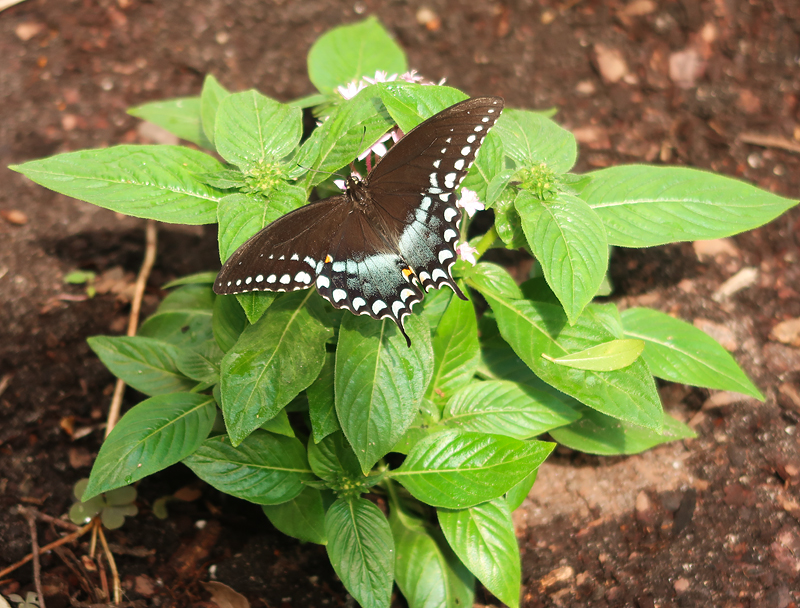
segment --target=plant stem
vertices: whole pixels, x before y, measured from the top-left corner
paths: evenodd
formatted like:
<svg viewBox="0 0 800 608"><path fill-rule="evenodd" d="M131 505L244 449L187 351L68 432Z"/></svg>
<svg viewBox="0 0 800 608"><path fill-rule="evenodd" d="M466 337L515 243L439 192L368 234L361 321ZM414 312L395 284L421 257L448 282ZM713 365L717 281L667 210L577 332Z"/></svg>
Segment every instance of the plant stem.
<svg viewBox="0 0 800 608"><path fill-rule="evenodd" d="M492 245L497 239L498 235L494 226L492 226L483 236L477 244L477 248L476 259L480 259L483 255Z"/></svg>

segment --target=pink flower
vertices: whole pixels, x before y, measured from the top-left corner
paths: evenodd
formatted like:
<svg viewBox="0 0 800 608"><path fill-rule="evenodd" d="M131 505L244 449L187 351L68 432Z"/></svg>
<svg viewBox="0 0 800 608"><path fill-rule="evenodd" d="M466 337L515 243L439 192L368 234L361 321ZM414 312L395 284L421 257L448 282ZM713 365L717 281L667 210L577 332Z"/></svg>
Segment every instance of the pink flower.
<svg viewBox="0 0 800 608"><path fill-rule="evenodd" d="M352 99L357 94L368 85L377 83L392 82L399 80L412 83L418 83L423 85L444 84L445 80L444 78L437 83L425 79L414 70L411 70L401 75L395 74L389 74L384 71L378 70L373 77L364 76L359 80L354 80L347 84L338 86L337 90L342 97L346 100Z"/></svg>
<svg viewBox="0 0 800 608"><path fill-rule="evenodd" d="M472 217L476 211L483 210L485 209L485 205L478 198L477 194L473 191L467 188L461 188L461 198L456 203L457 208L463 208L467 213L469 217Z"/></svg>
<svg viewBox="0 0 800 608"><path fill-rule="evenodd" d="M465 242L460 244L456 247L456 251L459 257L474 266L477 262L475 255L478 251L478 249L473 247Z"/></svg>
<svg viewBox="0 0 800 608"><path fill-rule="evenodd" d="M375 154L380 157L382 157L387 153L387 149L384 143L385 142L393 138L392 132L388 132L380 138L377 142L358 156L358 160L362 160L366 158L370 152Z"/></svg>
<svg viewBox="0 0 800 608"><path fill-rule="evenodd" d="M398 77L397 73L390 75L384 71L378 70L372 78L366 76L362 77L364 81L370 84L375 84L381 82L389 82L396 81Z"/></svg>

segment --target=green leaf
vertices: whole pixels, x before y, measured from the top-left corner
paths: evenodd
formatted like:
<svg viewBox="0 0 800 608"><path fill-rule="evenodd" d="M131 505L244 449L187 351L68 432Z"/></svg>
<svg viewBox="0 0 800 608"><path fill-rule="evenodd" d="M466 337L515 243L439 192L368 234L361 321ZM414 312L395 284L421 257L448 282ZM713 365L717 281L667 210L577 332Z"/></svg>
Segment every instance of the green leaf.
<svg viewBox="0 0 800 608"><path fill-rule="evenodd" d="M167 290L179 286L193 284L205 284L212 285L218 272L212 271L206 271L193 274L178 278L163 285L161 289Z"/></svg>
<svg viewBox="0 0 800 608"><path fill-rule="evenodd" d="M495 222L494 226L499 238L505 245L507 249L513 249L528 248L528 243L522 227L522 220L514 205L514 199L503 196L494 201L493 208L495 216Z"/></svg>
<svg viewBox="0 0 800 608"><path fill-rule="evenodd" d="M687 241L722 238L761 226L796 205L797 201L784 198L731 178L704 171L680 167L654 167L642 165L628 165L599 170L587 174L588 179L578 183L579 194L597 213L604 222L609 244L628 247L648 247L676 241Z"/></svg>
<svg viewBox="0 0 800 608"><path fill-rule="evenodd" d="M556 358L551 358L543 353L543 357L557 364L578 369L600 371L610 371L620 369L632 364L637 359L644 349L645 345L644 341L636 339L620 339L603 343L578 352Z"/></svg>
<svg viewBox="0 0 800 608"><path fill-rule="evenodd" d="M352 445L360 447L356 453L365 473L392 448L412 422L423 397L433 371L433 357L428 324L414 315L406 317L405 328L412 342L410 349L394 322L390 318L377 321L365 316L346 315L341 323L337 348L335 388L337 416L345 435Z"/></svg>
<svg viewBox="0 0 800 608"><path fill-rule="evenodd" d="M237 447L233 447L228 436L223 435L207 439L197 451L182 461L200 478L222 492L260 505L271 505L284 503L298 496L305 488L303 482L312 480L313 476L307 462L305 449L299 440L258 430L254 432Z"/></svg>
<svg viewBox="0 0 800 608"><path fill-rule="evenodd" d="M334 172L344 167L393 127L394 123L380 101L378 87L373 85L363 90L351 100L342 103L334 111L301 147L295 161L299 165L309 170L306 180L310 187L327 179L326 172Z"/></svg>
<svg viewBox="0 0 800 608"><path fill-rule="evenodd" d="M213 75L207 74L204 81L200 101L200 112L203 132L210 143L214 146L216 116L219 105L223 99L231 94L223 87Z"/></svg>
<svg viewBox="0 0 800 608"><path fill-rule="evenodd" d="M533 471L525 478L509 490L506 494L506 501L509 508L512 512L522 505L523 501L529 494L535 482L538 473L538 469Z"/></svg>
<svg viewBox="0 0 800 608"><path fill-rule="evenodd" d="M262 316L275 300L279 294L275 292L261 292L253 291L248 293L236 294L236 298L244 312L247 319L251 325L256 323Z"/></svg>
<svg viewBox="0 0 800 608"><path fill-rule="evenodd" d="M472 606L474 597L474 579L471 574L458 559L442 537L441 533L419 518L411 515L400 506L392 503L389 519L395 545L394 575L398 586L408 602L409 608L464 608Z"/></svg>
<svg viewBox="0 0 800 608"><path fill-rule="evenodd" d="M421 304L422 308L419 313L422 318L426 319L432 332L435 332L443 316L449 305L450 300L454 296L454 292L449 289L437 289L430 293L426 294L424 299Z"/></svg>
<svg viewBox="0 0 800 608"><path fill-rule="evenodd" d="M327 550L332 566L348 591L364 608L389 608L393 579L393 566L394 544L388 522L378 507L368 500L361 498L347 500L339 498L328 510L325 519L325 527L328 540Z"/></svg>
<svg viewBox="0 0 800 608"><path fill-rule="evenodd" d="M433 506L456 509L469 507L501 496L541 464L553 448L555 444L536 441L522 441L504 436L456 431L444 431L422 439L412 449L401 467L391 472L391 477L403 485L415 498Z"/></svg>
<svg viewBox="0 0 800 608"><path fill-rule="evenodd" d="M359 482L364 478L360 465L351 446L341 432L336 432L326 437L317 444L309 443L308 448L308 457L311 468L318 477L326 481L331 485L338 485L347 480Z"/></svg>
<svg viewBox="0 0 800 608"><path fill-rule="evenodd" d="M252 431L271 418L318 377L325 358L325 343L334 333L317 319L323 317L321 312L312 313L309 309L320 305L317 299L309 300L314 292L302 291L284 295L276 301L257 323L245 328L235 345L227 352L221 363L221 383L222 409L231 441L237 446Z"/></svg>
<svg viewBox="0 0 800 608"><path fill-rule="evenodd" d="M501 137L494 131L490 131L486 136L473 165L460 186L475 191L480 200L484 202L487 206L494 202L495 198L489 199L489 188L492 181L500 175L504 168L504 152Z"/></svg>
<svg viewBox="0 0 800 608"><path fill-rule="evenodd" d="M155 313L139 326L138 335L153 338L186 348L198 347L212 337L212 313L215 296L209 284L190 284L181 287L166 296Z"/></svg>
<svg viewBox="0 0 800 608"><path fill-rule="evenodd" d="M663 428L661 433L604 415L594 410L586 409L581 419L569 425L550 431L550 435L559 443L572 449L587 453L607 456L639 453L660 444L683 439L696 437L696 433L689 427L664 413Z"/></svg>
<svg viewBox="0 0 800 608"><path fill-rule="evenodd" d="M219 244L220 260L224 262L243 244L262 229L280 217L304 205L307 200L305 189L282 182L279 186L272 190L268 197L256 194L248 194L236 193L227 195L220 200L217 210L217 215L219 226Z"/></svg>
<svg viewBox="0 0 800 608"><path fill-rule="evenodd" d="M519 287L511 276L505 269L498 265L486 262L480 262L467 273L468 283L480 292L486 292L491 293L506 300L515 300L523 298L523 294Z"/></svg>
<svg viewBox="0 0 800 608"><path fill-rule="evenodd" d="M664 419L653 377L642 359L623 369L605 372L575 369L559 365L545 359L542 355L557 358L616 338L598 321L590 308L570 327L560 306L526 300L510 300L493 292L476 286L488 301L495 315L502 336L520 358L544 381L592 408L617 418L659 430Z"/></svg>
<svg viewBox="0 0 800 608"><path fill-rule="evenodd" d="M88 150L66 153L9 167L39 184L57 192L118 212L137 217L153 219L165 222L197 225L214 223L216 219L216 206L221 194L203 183L196 175L217 171L222 168L221 164L209 155L187 148L163 145L151 146L122 145L98 150Z"/></svg>
<svg viewBox="0 0 800 608"><path fill-rule="evenodd" d="M190 390L196 383L182 375L177 367L176 361L180 355L180 349L166 342L139 336L132 337L122 336L117 337L103 336L93 336L87 340L92 349L111 372L136 390L148 395L157 395Z"/></svg>
<svg viewBox="0 0 800 608"><path fill-rule="evenodd" d="M564 407L561 401L549 393L527 386L508 381L495 380L474 382L464 387L449 400L443 414L442 424L463 431L503 435L520 439L527 439L572 422L578 418L578 413Z"/></svg>
<svg viewBox="0 0 800 608"><path fill-rule="evenodd" d="M464 93L452 87L423 85L403 82L382 83L376 87L382 101L395 123L406 133L425 120L453 105L468 98Z"/></svg>
<svg viewBox="0 0 800 608"><path fill-rule="evenodd" d="M325 363L319 376L308 388L306 392L309 404L309 414L314 442L318 443L327 436L341 429L336 414L334 392L335 370L335 353L326 353Z"/></svg>
<svg viewBox="0 0 800 608"><path fill-rule="evenodd" d="M327 537L325 531L325 512L320 491L314 488L306 487L300 494L291 500L278 505L262 505L262 509L273 526L281 532L305 542L311 542L323 545L327 543Z"/></svg>
<svg viewBox="0 0 800 608"><path fill-rule="evenodd" d="M92 282L96 277L96 273L89 271L73 271L64 276L63 281L66 284L84 284L88 282Z"/></svg>
<svg viewBox="0 0 800 608"><path fill-rule="evenodd" d="M211 396L185 393L172 393L152 397L131 408L119 421L102 445L93 466L89 484L83 498L88 499L104 492L130 484L180 461L197 450L211 430L216 414L214 400Z"/></svg>
<svg viewBox="0 0 800 608"><path fill-rule="evenodd" d="M245 172L252 172L280 160L292 151L299 143L302 132L302 111L298 108L280 103L265 96L254 90L231 94L221 100L216 114L215 133L215 144L221 156Z"/></svg>
<svg viewBox="0 0 800 608"><path fill-rule="evenodd" d="M289 437L295 437L294 429L293 428L288 417L288 413L286 409L281 409L276 415L262 424L260 428L264 430L272 433Z"/></svg>
<svg viewBox="0 0 800 608"><path fill-rule="evenodd" d="M128 114L150 122L159 126L182 139L189 141L207 149L213 149L213 145L205 135L201 126L201 101L199 97L186 97L148 103L127 109Z"/></svg>
<svg viewBox="0 0 800 608"><path fill-rule="evenodd" d="M391 74L401 74L407 71L406 59L402 50L394 41L375 17L371 17L356 24L337 27L318 38L309 51L308 60L309 79L321 93L332 93L338 85L344 85L354 80L359 81L364 76L374 77L376 71L381 70Z"/></svg>
<svg viewBox="0 0 800 608"><path fill-rule="evenodd" d="M521 573L520 556L510 510L505 500L501 498L462 510L452 510L438 509L437 514L441 528L449 544L459 558L487 589L505 604L513 608L517 608L519 604Z"/></svg>
<svg viewBox="0 0 800 608"><path fill-rule="evenodd" d="M608 247L602 222L590 207L578 198L562 193L559 200L542 201L529 192L521 191L515 201L515 206L520 215L522 226L532 253L541 265L547 282L562 304L572 324L592 299L600 287L608 265Z"/></svg>
<svg viewBox="0 0 800 608"><path fill-rule="evenodd" d="M655 376L675 382L743 393L763 401L764 397L758 389L747 377L729 353L717 342L704 332L685 322L658 311L644 308L632 308L621 313L626 336L644 340L646 345L642 356Z"/></svg>
<svg viewBox="0 0 800 608"><path fill-rule="evenodd" d="M544 163L556 173L565 173L571 169L577 157L577 144L573 135L548 118L536 112L506 108L497 121L495 129L503 144L505 154L524 167Z"/></svg>
<svg viewBox="0 0 800 608"><path fill-rule="evenodd" d="M212 339L201 344L197 347L191 350L186 350L182 351L176 361L177 367L185 376L199 382L203 382L215 384L219 381L219 366L223 353L215 341Z"/></svg>
<svg viewBox="0 0 800 608"><path fill-rule="evenodd" d="M238 302L236 297L221 295L215 299L212 317L212 323L213 337L223 352L229 351L236 342L241 334L248 325L246 314Z"/></svg>
<svg viewBox="0 0 800 608"><path fill-rule="evenodd" d="M448 306L438 325L433 340L434 365L433 378L425 395L436 403L442 404L472 379L480 359L476 313L471 300L464 301L457 297L452 297ZM462 283L462 291L467 292Z"/></svg>

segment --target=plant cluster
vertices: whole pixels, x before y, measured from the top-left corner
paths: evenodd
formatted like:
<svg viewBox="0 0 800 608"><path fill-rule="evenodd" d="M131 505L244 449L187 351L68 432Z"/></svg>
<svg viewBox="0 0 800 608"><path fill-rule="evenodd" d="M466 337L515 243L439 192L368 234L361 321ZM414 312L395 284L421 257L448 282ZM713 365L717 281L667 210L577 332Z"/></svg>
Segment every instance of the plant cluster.
<svg viewBox="0 0 800 608"><path fill-rule="evenodd" d="M459 300L448 289L430 293L406 323L411 348L389 318L381 321L335 310L313 291L214 296L212 272L169 283L170 293L134 337L93 337L89 343L111 372L148 397L124 415L99 451L83 501L134 482L180 461L217 490L259 504L275 528L304 541L325 544L333 566L348 590L364 607L388 607L394 581L412 606L471 606L475 577L508 606L519 605L520 563L511 515L532 488L538 468L556 444L541 435L576 450L605 455L635 453L664 442L694 436L690 428L662 411L654 378L763 397L721 345L691 325L655 310L592 302L604 290L610 247L648 247L675 241L718 238L763 225L796 203L730 178L687 168L632 165L571 174L577 153L576 139L544 113L507 108L487 137L464 183L493 211L493 226L469 241L478 260L490 248L525 249L537 260L537 273L519 286L504 268L490 261L458 262L453 271L470 301ZM146 104L130 112L158 124L198 147L125 145L63 154L14 167L36 182L57 191L129 215L172 223L218 224L221 261L261 228L306 202L314 189L322 197L337 190L329 173L340 171L397 125L404 132L467 96L452 87L422 84L401 51L375 19L323 34L309 52L309 76L319 93L285 105L252 90L231 94L209 75L200 96ZM302 108L313 108L318 127L303 140ZM462 220L462 240L468 240L470 220Z"/></svg>

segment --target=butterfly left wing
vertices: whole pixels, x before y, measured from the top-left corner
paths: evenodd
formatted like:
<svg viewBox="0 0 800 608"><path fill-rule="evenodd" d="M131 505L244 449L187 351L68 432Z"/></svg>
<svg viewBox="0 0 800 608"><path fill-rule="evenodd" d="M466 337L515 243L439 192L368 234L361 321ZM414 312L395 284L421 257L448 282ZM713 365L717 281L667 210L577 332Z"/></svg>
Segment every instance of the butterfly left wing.
<svg viewBox="0 0 800 608"><path fill-rule="evenodd" d="M222 267L214 283L214 293L225 295L267 290L272 291L293 291L311 287L323 266L325 257L330 249L332 236L339 232L347 217L351 207L343 194L321 200L301 207L281 217L264 228L235 251Z"/></svg>
<svg viewBox="0 0 800 608"><path fill-rule="evenodd" d="M455 206L455 191L469 170L486 135L498 118L504 106L503 99L498 97L481 97L469 99L450 107L423 122L403 137L376 166L369 176L368 188L375 207L374 219L386 235L393 239L401 254L415 272L426 291L448 284L462 299L466 299L452 278L451 269L457 258L456 249L462 212Z"/></svg>

